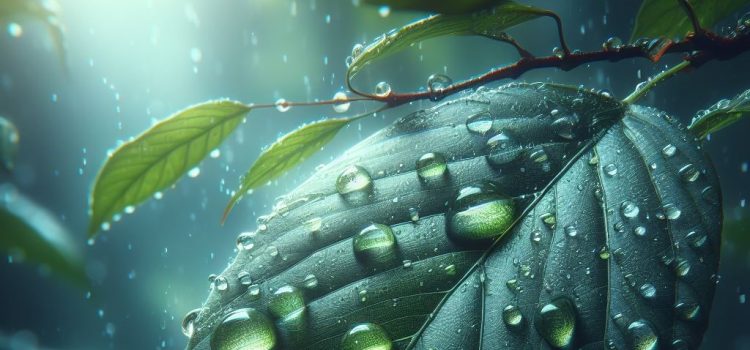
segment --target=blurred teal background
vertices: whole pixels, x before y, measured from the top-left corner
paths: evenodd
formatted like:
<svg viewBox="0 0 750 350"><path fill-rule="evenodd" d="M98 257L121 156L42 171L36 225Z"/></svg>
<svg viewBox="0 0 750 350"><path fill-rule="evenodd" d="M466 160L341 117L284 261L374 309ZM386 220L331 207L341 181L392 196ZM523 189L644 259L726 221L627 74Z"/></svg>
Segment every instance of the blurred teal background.
<svg viewBox="0 0 750 350"><path fill-rule="evenodd" d="M229 195L262 148L301 123L337 114L329 107L293 108L285 114L270 110L256 110L220 150L220 157L203 161L199 177L183 179L160 200L150 200L88 245L86 239L88 191L108 151L165 117L189 105L211 99L226 97L246 102L269 103L279 98L295 101L326 99L343 90L345 61L355 43L366 43L385 32L425 15L412 12L385 11L350 0L106 0L58 0L66 32L68 71L62 69L44 26L33 21L17 23L23 31L1 29L0 46L0 114L14 121L21 132L21 149L13 175L0 174L0 182L9 182L56 214L73 234L86 258L86 270L93 283L91 291L76 289L34 267L0 259L0 349L181 349L187 344L179 325L184 313L201 305L209 290L208 274L221 272L233 257L236 234L255 228L255 217L269 212L275 198L300 184L315 168L408 111L434 105L429 100L401 107L351 125L332 144L301 167L243 200L223 227L218 224ZM378 81L388 81L395 91L423 89L429 74L443 73L457 81L516 60L515 51L503 44L479 37L455 37L430 40L372 66L356 78L355 86L372 91ZM704 349L750 349L749 307L744 297L750 290L750 245L744 225L738 225L730 240L726 238L722 250L721 277ZM640 103L662 108L687 123L697 110L750 88L750 53L728 62L714 62L662 84ZM610 35L628 39L639 1L568 0L564 1L523 1L556 10L564 20L566 34L572 48L597 49ZM722 181L726 220L733 221L748 217L750 142L750 121L746 120L712 137L707 146ZM547 69L523 75L523 81L551 81L607 90L624 98L638 82L680 59L672 56L656 65L646 61L600 62L566 72ZM541 18L509 31L537 55L549 54L556 43L553 21ZM348 113L363 112L374 105L354 104Z"/></svg>

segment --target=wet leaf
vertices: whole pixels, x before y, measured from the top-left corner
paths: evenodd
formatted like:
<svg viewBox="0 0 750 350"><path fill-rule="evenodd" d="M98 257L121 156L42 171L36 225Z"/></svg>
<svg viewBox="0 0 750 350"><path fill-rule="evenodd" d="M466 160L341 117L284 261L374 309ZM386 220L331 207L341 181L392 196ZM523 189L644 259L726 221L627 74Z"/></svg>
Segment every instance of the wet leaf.
<svg viewBox="0 0 750 350"><path fill-rule="evenodd" d="M9 120L1 116L0 117L0 164L5 170L10 171L14 168L15 160L18 151L19 139L19 134L15 125Z"/></svg>
<svg viewBox="0 0 750 350"><path fill-rule="evenodd" d="M540 349L554 345L574 349L606 348L606 342L631 346L635 342L655 340L665 345L679 339L690 348L698 347L709 316L715 283L710 278L717 271L721 209L717 178L705 155L674 121L655 109L633 106L586 90L546 84L514 84L495 89L486 89L403 118L353 147L282 198L285 210L259 219L257 233L243 233L236 242L239 251L232 264L219 274L228 283L212 290L201 312L192 321L195 330L188 349L216 348L246 335L276 334L262 339L280 348L333 349L365 338L369 344L413 349ZM236 318L224 318L234 310L266 321L242 323L248 333L231 332Z"/></svg>
<svg viewBox="0 0 750 350"><path fill-rule="evenodd" d="M14 262L25 262L39 264L57 276L68 280L79 287L86 287L88 283L84 271L80 254L75 248L71 236L54 215L21 194L12 186L8 184L0 185L0 226L2 230L0 237L0 251L8 255Z"/></svg>
<svg viewBox="0 0 750 350"><path fill-rule="evenodd" d="M0 2L0 24L6 25L10 22L18 21L21 22L28 20L36 21L44 24L49 32L62 67L67 70L64 34L64 29L59 20L57 3L50 1L26 0L6 0Z"/></svg>
<svg viewBox="0 0 750 350"><path fill-rule="evenodd" d="M296 130L285 135L276 141L263 152L242 179L240 188L232 197L225 210L222 222L226 219L231 210L247 191L257 188L282 175L319 151L324 146L329 143L340 130L351 122L355 118L336 118L322 120L305 125Z"/></svg>
<svg viewBox="0 0 750 350"><path fill-rule="evenodd" d="M643 0L636 19L634 29L631 35L631 43L639 38L657 38L663 36L675 40L681 38L693 29L685 11L677 0ZM750 4L749 0L725 0L721 1L707 0L690 0L690 1L703 28L710 29L718 22L735 12Z"/></svg>
<svg viewBox="0 0 750 350"><path fill-rule="evenodd" d="M380 37L368 46L352 60L347 72L349 79L353 78L366 65L395 53L427 39L450 35L492 35L519 24L550 13L546 10L507 1L491 9L471 14L449 15L436 15L414 22Z"/></svg>
<svg viewBox="0 0 750 350"><path fill-rule="evenodd" d="M428 12L432 13L453 14L466 14L489 8L497 5L508 0L474 0L452 1L416 0L365 0L365 2L372 5L387 6L393 9L400 10L411 10Z"/></svg>
<svg viewBox="0 0 750 350"><path fill-rule="evenodd" d="M750 115L750 90L747 90L731 100L722 99L704 111L700 112L692 121L688 128L692 133L700 138L704 138L710 134L718 131L736 122L741 119Z"/></svg>
<svg viewBox="0 0 750 350"><path fill-rule="evenodd" d="M135 139L122 145L109 157L101 169L96 179L90 201L90 219L89 234L93 236L103 224L127 207L137 205L149 198L155 193L171 186L184 174L197 165L211 151L220 145L225 139L242 121L250 110L250 106L234 101L223 100L203 103L183 110L154 125Z"/></svg>

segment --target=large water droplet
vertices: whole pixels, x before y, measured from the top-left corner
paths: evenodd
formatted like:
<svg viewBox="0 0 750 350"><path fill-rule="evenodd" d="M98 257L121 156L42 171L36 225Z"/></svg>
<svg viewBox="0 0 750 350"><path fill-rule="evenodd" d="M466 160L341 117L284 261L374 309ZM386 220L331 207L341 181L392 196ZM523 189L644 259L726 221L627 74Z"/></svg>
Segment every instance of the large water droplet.
<svg viewBox="0 0 750 350"><path fill-rule="evenodd" d="M486 181L476 185L471 185L461 189L451 204L451 208L447 215L448 232L460 240L476 240L496 237L505 233L510 227L515 217L515 204L513 199L501 193L495 183Z"/></svg>
<svg viewBox="0 0 750 350"><path fill-rule="evenodd" d="M305 288L312 289L318 286L318 281L317 277L313 274L310 274L306 275L303 281L303 284Z"/></svg>
<svg viewBox="0 0 750 350"><path fill-rule="evenodd" d="M382 81L377 84L375 88L375 94L380 97L385 97L389 96L392 92L391 86L386 82Z"/></svg>
<svg viewBox="0 0 750 350"><path fill-rule="evenodd" d="M507 305L503 310L502 316L504 322L508 327L515 328L521 326L524 320L521 312L519 308L514 305Z"/></svg>
<svg viewBox="0 0 750 350"><path fill-rule="evenodd" d="M473 133L480 135L484 135L488 133L492 128L493 123L493 119L489 112L482 112L471 115L467 118L466 123L467 130Z"/></svg>
<svg viewBox="0 0 750 350"><path fill-rule="evenodd" d="M279 288L275 291L268 304L268 311L277 319L287 322L301 321L305 316L306 307L303 293L298 288L288 285L286 285Z"/></svg>
<svg viewBox="0 0 750 350"><path fill-rule="evenodd" d="M565 139L571 139L575 138L575 127L577 123L577 118L574 116L564 116L557 119L552 123L552 127L559 136Z"/></svg>
<svg viewBox="0 0 750 350"><path fill-rule="evenodd" d="M662 148L662 154L666 157L671 157L675 155L677 151L677 149L674 145L670 144L668 144Z"/></svg>
<svg viewBox="0 0 750 350"><path fill-rule="evenodd" d="M486 157L491 164L498 165L506 164L518 158L522 154L523 150L517 142L506 134L502 132L490 138L487 142L487 146L489 151Z"/></svg>
<svg viewBox="0 0 750 350"><path fill-rule="evenodd" d="M348 100L346 93L340 91L336 93L335 93L333 97L333 100L337 102L333 105L333 107L334 111L338 113L344 113L348 111L351 105L351 104Z"/></svg>
<svg viewBox="0 0 750 350"><path fill-rule="evenodd" d="M195 322L202 309L198 308L199 309L194 309L188 312L184 317L181 324L182 333L189 338L194 334L195 328Z"/></svg>
<svg viewBox="0 0 750 350"><path fill-rule="evenodd" d="M264 315L255 309L249 308L245 308L236 310L227 315L217 327L211 337L210 346L211 350L264 350L273 349L276 345L276 335L274 327L270 320Z"/></svg>
<svg viewBox="0 0 750 350"><path fill-rule="evenodd" d="M641 319L633 322L628 325L627 329L629 341L632 349L637 350L654 350L658 348L658 338L652 327L651 327L647 321Z"/></svg>
<svg viewBox="0 0 750 350"><path fill-rule="evenodd" d="M622 45L622 40L618 37L614 36L607 39L605 43L603 44L603 48L607 51L614 51L619 49Z"/></svg>
<svg viewBox="0 0 750 350"><path fill-rule="evenodd" d="M416 165L417 175L424 181L432 179L437 179L443 177L447 169L447 164L444 156L440 153L426 153L416 161Z"/></svg>
<svg viewBox="0 0 750 350"><path fill-rule="evenodd" d="M391 262L396 256L396 238L390 226L379 224L371 224L353 237L353 249L356 257L361 261L368 263L373 263L377 264Z"/></svg>
<svg viewBox="0 0 750 350"><path fill-rule="evenodd" d="M343 337L341 347L342 350L392 350L392 341L384 329L377 325L372 323L362 323L353 326Z"/></svg>
<svg viewBox="0 0 750 350"><path fill-rule="evenodd" d="M547 342L551 346L555 348L565 348L572 344L574 336L576 324L576 314L574 304L567 298L562 297L556 299L540 308L536 315L534 323L538 332Z"/></svg>
<svg viewBox="0 0 750 350"><path fill-rule="evenodd" d="M368 200L373 188L373 182L369 173L364 168L354 165L346 167L338 177L336 183L336 188L339 194L346 200L353 203L358 204L362 203Z"/></svg>
<svg viewBox="0 0 750 350"><path fill-rule="evenodd" d="M681 211L678 207L673 204L667 204L663 207L665 214L666 218L670 220L674 220L678 219L681 215Z"/></svg>
<svg viewBox="0 0 750 350"><path fill-rule="evenodd" d="M229 286L229 284L227 278L223 276L217 276L213 282L215 288L221 292L224 292L228 290Z"/></svg>
<svg viewBox="0 0 750 350"><path fill-rule="evenodd" d="M440 94L453 83L452 79L446 75L440 74L433 74L428 78L427 83L428 91L432 94Z"/></svg>
<svg viewBox="0 0 750 350"><path fill-rule="evenodd" d="M684 320L688 321L697 319L700 313L700 305L696 303L692 302L678 302L675 306L675 310L678 315Z"/></svg>

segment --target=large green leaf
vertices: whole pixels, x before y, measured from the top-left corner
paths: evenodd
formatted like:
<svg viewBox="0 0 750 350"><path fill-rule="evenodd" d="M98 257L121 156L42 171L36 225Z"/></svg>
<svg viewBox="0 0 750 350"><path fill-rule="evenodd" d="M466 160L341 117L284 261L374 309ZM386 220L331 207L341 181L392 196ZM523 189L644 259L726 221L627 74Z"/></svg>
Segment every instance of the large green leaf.
<svg viewBox="0 0 750 350"><path fill-rule="evenodd" d="M639 38L657 38L663 36L673 39L677 39L682 37L693 30L691 23L678 0L643 0L636 19L634 29L631 35L631 42ZM690 1L703 28L710 29L719 21L750 4L750 0L690 0Z"/></svg>
<svg viewBox="0 0 750 350"><path fill-rule="evenodd" d="M506 1L491 9L471 14L447 15L435 15L412 23L381 36L354 57L348 69L347 74L349 78L353 78L362 68L376 60L381 59L411 46L421 41L437 37L451 35L495 35L508 28L541 16L548 15L548 11L510 1Z"/></svg>
<svg viewBox="0 0 750 350"><path fill-rule="evenodd" d="M64 29L59 20L58 14L58 10L55 6L56 2L47 1L45 2L37 0L4 0L0 2L0 24L4 25L13 21L24 21L28 20L37 21L45 25L51 37L62 66L67 70L67 65L65 57Z"/></svg>
<svg viewBox="0 0 750 350"><path fill-rule="evenodd" d="M285 135L276 141L263 152L242 179L240 188L232 197L224 213L224 221L233 207L247 191L257 188L282 175L317 152L324 146L329 143L338 132L356 118L336 118L322 120L305 125L294 131Z"/></svg>
<svg viewBox="0 0 750 350"><path fill-rule="evenodd" d="M681 130L675 119L654 109L625 105L614 99L585 90L545 84L514 84L496 89L482 89L470 95L410 115L356 145L281 200L273 214L259 218L258 230L238 236L238 256L217 278L205 305L186 319L190 349L217 349L223 345L267 341L288 349L341 349L342 338L381 343L381 328L395 348L436 349L541 349L555 344L574 349L601 349L609 343L643 349L652 339L667 347L673 342L697 348L708 320L715 283L711 276L717 271L721 210L717 176L697 144ZM515 221L508 221L509 196L515 204ZM348 184L363 196L352 197Z"/></svg>
<svg viewBox="0 0 750 350"><path fill-rule="evenodd" d="M156 124L135 139L122 145L109 157L101 169L96 179L90 201L91 216L89 230L90 235L94 235L102 225L127 207L137 205L149 198L156 192L172 186L180 177L198 164L212 150L219 146L224 140L243 120L252 107L238 102L223 100L203 103L181 111Z"/></svg>
<svg viewBox="0 0 750 350"><path fill-rule="evenodd" d="M692 121L688 128L695 135L700 138L704 138L709 134L716 132L736 122L742 118L750 115L750 90L747 90L731 100L724 99L717 102L706 110L700 112Z"/></svg>
<svg viewBox="0 0 750 350"><path fill-rule="evenodd" d="M451 1L419 0L365 0L365 2L374 5L387 6L393 9L400 10L410 10L423 11L432 13L453 14L465 14L475 12L479 10L486 9L508 0L473 0Z"/></svg>
<svg viewBox="0 0 750 350"><path fill-rule="evenodd" d="M66 279L78 286L84 287L88 284L84 271L80 254L76 249L70 235L54 215L21 194L12 186L8 184L0 185L0 251L8 255L16 262L27 262L39 264L56 275Z"/></svg>

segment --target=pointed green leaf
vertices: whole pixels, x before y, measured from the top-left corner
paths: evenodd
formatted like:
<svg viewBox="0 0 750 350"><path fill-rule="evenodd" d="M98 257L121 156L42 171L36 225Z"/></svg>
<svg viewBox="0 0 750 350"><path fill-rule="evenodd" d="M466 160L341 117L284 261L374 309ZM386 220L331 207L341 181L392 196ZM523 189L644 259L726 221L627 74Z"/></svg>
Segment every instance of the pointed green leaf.
<svg viewBox="0 0 750 350"><path fill-rule="evenodd" d="M750 90L747 90L731 100L724 99L719 101L703 112L700 112L692 121L688 128L695 135L700 138L704 138L709 134L716 132L736 122L742 118L750 115Z"/></svg>
<svg viewBox="0 0 750 350"><path fill-rule="evenodd" d="M631 42L639 38L655 38L663 36L673 39L677 39L694 30L685 12L678 0L643 0L636 19L634 29L631 36ZM750 4L749 0L689 0L703 28L709 29L722 19Z"/></svg>
<svg viewBox="0 0 750 350"><path fill-rule="evenodd" d="M0 251L11 257L14 261L19 261L40 264L56 275L66 279L80 287L84 287L88 284L84 271L80 254L76 249L70 235L54 215L17 191L11 184L0 185L0 226L2 230L0 237Z"/></svg>
<svg viewBox="0 0 750 350"><path fill-rule="evenodd" d="M199 163L210 151L219 146L232 131L240 124L252 107L238 102L224 100L208 102L190 107L171 116L153 126L134 140L124 144L115 151L107 160L97 176L90 201L91 216L89 230L90 235L94 235L104 222L127 207L139 204L149 198L155 193L171 186L184 174Z"/></svg>
<svg viewBox="0 0 750 350"><path fill-rule="evenodd" d="M365 2L372 5L387 6L393 9L400 10L408 10L423 11L432 13L453 14L465 14L488 8L499 4L508 0L474 0L452 1L416 0L365 0Z"/></svg>
<svg viewBox="0 0 750 350"><path fill-rule="evenodd" d="M276 141L263 152L244 176L239 190L233 195L225 210L222 221L224 221L233 207L247 191L257 188L282 175L319 151L324 146L329 143L342 128L357 117L343 118L327 119L307 124L292 132L285 135Z"/></svg>
<svg viewBox="0 0 750 350"><path fill-rule="evenodd" d="M31 20L43 23L46 27L52 39L57 54L64 69L67 69L65 54L64 29L59 20L58 11L54 2L43 2L36 0L7 0L5 1L0 1L0 24L6 24L13 21L20 21Z"/></svg>
<svg viewBox="0 0 750 350"><path fill-rule="evenodd" d="M402 50L421 41L437 37L451 35L489 35L499 32L516 25L541 16L549 15L549 11L508 1L491 9L471 14L447 15L436 15L412 23L382 36L365 48L361 53L354 57L347 71L349 79L353 78L363 67L372 62Z"/></svg>

